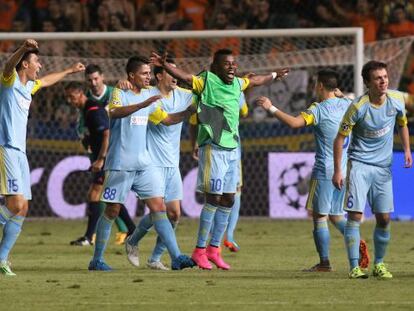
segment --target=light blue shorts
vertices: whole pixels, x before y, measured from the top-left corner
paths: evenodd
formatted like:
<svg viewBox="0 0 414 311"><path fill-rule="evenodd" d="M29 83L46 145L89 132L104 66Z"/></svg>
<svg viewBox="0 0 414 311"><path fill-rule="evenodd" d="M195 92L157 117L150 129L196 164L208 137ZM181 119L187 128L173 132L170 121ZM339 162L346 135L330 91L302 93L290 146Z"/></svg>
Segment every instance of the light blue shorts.
<svg viewBox="0 0 414 311"><path fill-rule="evenodd" d="M160 181L162 178L153 167L149 167L148 169L136 171L120 171L110 170L105 172L105 180L101 197L101 201L109 203L125 203L130 190L134 191L139 198L143 200L156 197L163 197L164 193Z"/></svg>
<svg viewBox="0 0 414 311"><path fill-rule="evenodd" d="M183 196L183 188L181 175L180 171L178 167L155 167L152 169L156 170L158 175L163 177L159 182L162 182L162 187L164 194L164 200L166 203L178 200L182 200Z"/></svg>
<svg viewBox="0 0 414 311"><path fill-rule="evenodd" d="M345 186L340 190L336 189L333 184L331 180L320 179L316 179L312 178L310 181L310 188L306 206L307 209L315 212L321 215L344 215L343 206L345 192Z"/></svg>
<svg viewBox="0 0 414 311"><path fill-rule="evenodd" d="M344 210L363 213L365 209L367 197L373 213L390 213L394 211L393 197L392 180L391 167L384 168L355 161L349 160L347 165L348 175L346 183L347 190L345 195Z"/></svg>
<svg viewBox="0 0 414 311"><path fill-rule="evenodd" d="M27 200L31 200L32 198L30 180L30 171L28 162L26 154L19 150L12 148L0 146L0 195L21 195Z"/></svg>
<svg viewBox="0 0 414 311"><path fill-rule="evenodd" d="M236 193L237 186L240 177L238 165L239 159L237 148L232 150L227 150L211 145L206 145L199 148L199 164L197 180L197 191L214 194L232 193Z"/></svg>

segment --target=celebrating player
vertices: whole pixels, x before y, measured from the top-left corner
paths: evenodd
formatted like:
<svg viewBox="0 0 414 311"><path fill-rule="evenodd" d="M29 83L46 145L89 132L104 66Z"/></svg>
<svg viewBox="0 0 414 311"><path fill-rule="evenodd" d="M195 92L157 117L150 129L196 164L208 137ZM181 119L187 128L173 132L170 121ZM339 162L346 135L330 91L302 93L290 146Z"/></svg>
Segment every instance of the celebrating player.
<svg viewBox="0 0 414 311"><path fill-rule="evenodd" d="M154 65L164 67L169 74L192 85L193 92L200 97L197 110L198 126L197 140L199 148L199 164L197 188L205 194L205 204L201 213L197 245L191 257L200 268L211 270L210 260L219 268L227 270L231 267L222 259L219 247L228 223L229 214L233 205L238 180L237 165L237 148L239 144L238 126L239 122L239 101L241 94L246 88L266 83L277 77L282 79L289 70L283 69L268 75L259 75L248 78L235 78L237 66L231 50L223 49L215 52L210 71L205 71L196 77L166 62L166 54L162 57L153 52L151 59ZM206 250L207 242L213 221L214 221L214 230L209 245Z"/></svg>
<svg viewBox="0 0 414 311"><path fill-rule="evenodd" d="M369 277L358 265L359 254L358 245L360 238L360 223L365 207L367 198L376 219L376 226L374 232L375 257L373 275L380 279L389 279L393 277L386 267L383 261L390 238L390 214L393 210L393 195L391 169L393 150L393 133L396 121L404 150L405 161L404 165L408 168L412 166L412 158L410 148L404 97L403 93L388 89L388 81L387 65L381 62L371 61L363 65L362 76L368 92L354 101L347 111L343 119L337 136L334 143L334 174L332 180L336 188L342 189L344 177L341 163L344 141L352 133L348 154L346 189L344 208L349 214L345 228L345 239L350 267L349 279L365 278Z"/></svg>
<svg viewBox="0 0 414 311"><path fill-rule="evenodd" d="M309 194L306 207L312 211L314 228L313 235L316 248L320 258L320 262L309 269L303 271L314 272L328 272L332 271L329 259L329 252L330 236L327 222L328 218L343 235L346 221L343 216L343 206L345 189L338 190L333 186L331 181L333 173L333 143L343 116L351 103L349 99L337 97L338 75L334 70L325 69L318 72L317 81L315 88L319 103L314 103L305 111L295 117L283 112L274 106L268 98L264 97L258 98L257 103L278 119L292 128L301 128L307 126L314 126L314 131L316 146L315 164L313 168ZM360 265L367 269L369 262L369 257L365 241L361 240L360 247L361 261ZM346 164L347 157L345 153L340 161L343 168ZM349 144L345 142L344 146L345 150Z"/></svg>
<svg viewBox="0 0 414 311"><path fill-rule="evenodd" d="M97 222L99 217L103 212L105 208L105 204L99 201L104 177L97 173L94 177L93 181L88 192L88 204L87 209L88 221L86 231L82 237L70 242L71 245L80 246L87 246L92 244ZM87 99L92 100L99 104L102 108L106 108L113 92L113 87L109 86L104 83L104 76L100 67L94 64L89 64L85 70L85 77L88 87L86 94ZM93 150L94 146L101 145L102 141L100 135L95 136L98 140L94 141L88 131L86 131L84 113L79 114L78 133L86 150L88 151L91 162L96 161L97 152L99 152L99 146L94 154ZM132 234L135 228L135 226L124 205L122 205L120 211L119 217L116 218L115 222L119 231L116 235L115 244L123 244L127 234ZM94 128L93 124L90 125Z"/></svg>
<svg viewBox="0 0 414 311"><path fill-rule="evenodd" d="M42 67L38 55L38 44L35 40L27 39L11 56L7 61L0 79L0 170L0 194L5 196L6 206L0 206L0 223L4 226L2 239L0 245L0 270L4 275L11 276L15 275L10 268L8 256L20 233L22 225L28 211L28 200L31 200L30 173L26 152L26 134L29 108L34 94L41 88L50 86L61 80L68 74L79 72L85 69L84 64L78 63L63 71L50 74L38 79L38 73Z"/></svg>
<svg viewBox="0 0 414 311"><path fill-rule="evenodd" d="M157 125L151 122L148 124L147 145L147 149L152 160L153 170L158 171L158 175L163 177L157 182L161 182L168 216L172 226L175 230L180 217L180 204L183 194L181 175L179 169L180 143L182 123L166 126L161 123ZM161 67L153 67L154 75L158 85L152 89L153 94L161 96L161 99L157 103L161 109L168 113L176 113L186 110L192 102L193 96L192 92L183 88L177 87L177 80L170 75ZM163 270L169 270L161 261L161 257L165 249L165 245L158 235L156 245L150 258L147 263L148 268ZM152 226L151 216L146 214L141 220L136 231L126 242L132 245L138 245L139 242ZM173 59L168 59L168 63L174 64ZM139 261L130 261L134 265Z"/></svg>
<svg viewBox="0 0 414 311"><path fill-rule="evenodd" d="M113 221L118 216L120 205L125 202L127 195L130 190L134 191L140 198L146 202L151 214L151 219L156 231L167 248L171 257L173 270L178 270L194 266L193 262L189 257L182 255L178 247L174 231L168 219L163 201L163 191L160 177L157 171L152 169L152 162L147 149L146 137L148 120L155 124L175 124L180 122L188 115L188 111L172 114L168 114L157 105L150 105L161 99L160 95L152 96L152 91L148 89L151 76L151 69L148 61L141 57L131 57L125 67L129 82L133 85L133 90L123 91L118 89L114 90L109 106L110 119L110 136L109 147L105 167L106 173L102 199L107 205L104 214L98 219L96 243L94 255L89 265L89 270L95 270L108 271L113 270L103 261L103 254L110 234ZM137 246L126 243L127 256L130 261L139 264Z"/></svg>

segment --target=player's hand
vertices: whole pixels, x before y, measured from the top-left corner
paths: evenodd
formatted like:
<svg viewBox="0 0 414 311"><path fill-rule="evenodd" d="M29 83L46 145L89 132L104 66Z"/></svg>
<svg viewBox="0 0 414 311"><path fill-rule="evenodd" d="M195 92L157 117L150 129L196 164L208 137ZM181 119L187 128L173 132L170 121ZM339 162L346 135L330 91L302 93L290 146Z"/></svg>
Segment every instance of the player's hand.
<svg viewBox="0 0 414 311"><path fill-rule="evenodd" d="M339 88L335 88L334 93L335 96L339 98L341 98L345 97L345 96Z"/></svg>
<svg viewBox="0 0 414 311"><path fill-rule="evenodd" d="M75 73L80 72L85 70L85 66L81 63L79 62L70 67L70 69L71 73Z"/></svg>
<svg viewBox="0 0 414 311"><path fill-rule="evenodd" d="M192 158L197 161L199 160L199 148L198 146L194 146L192 153Z"/></svg>
<svg viewBox="0 0 414 311"><path fill-rule="evenodd" d="M242 77L247 78L249 79L257 75L255 74L257 73L250 72L248 73Z"/></svg>
<svg viewBox="0 0 414 311"><path fill-rule="evenodd" d="M119 80L116 85L116 88L118 88L122 90L132 90L133 88L133 87L132 83L127 80Z"/></svg>
<svg viewBox="0 0 414 311"><path fill-rule="evenodd" d="M104 163L104 159L97 159L96 161L92 163L91 170L93 172L98 172L102 170Z"/></svg>
<svg viewBox="0 0 414 311"><path fill-rule="evenodd" d="M271 106L273 106L272 103L269 98L268 98L264 96L259 96L255 101L256 105L264 108L266 111L270 109Z"/></svg>
<svg viewBox="0 0 414 311"><path fill-rule="evenodd" d="M411 168L412 166L412 156L410 151L406 152L405 153L404 157L405 161L404 166L406 168Z"/></svg>
<svg viewBox="0 0 414 311"><path fill-rule="evenodd" d="M341 190L343 186L343 180L341 172L335 172L332 178L332 182L336 189Z"/></svg>
<svg viewBox="0 0 414 311"><path fill-rule="evenodd" d="M143 102L137 105L140 105L140 109L147 107L153 103L161 99L163 97L159 95L155 95L157 96L153 96L149 98Z"/></svg>
<svg viewBox="0 0 414 311"><path fill-rule="evenodd" d="M161 56L154 52L152 52L150 57L150 61L154 66L163 67L166 61L168 53L166 52Z"/></svg>
<svg viewBox="0 0 414 311"><path fill-rule="evenodd" d="M25 40L25 41L22 46L26 51L34 49L38 49L38 45L37 41L36 41L33 39L29 39Z"/></svg>
<svg viewBox="0 0 414 311"><path fill-rule="evenodd" d="M281 68L283 69L278 69L275 71L277 74L276 80L281 80L285 78L288 74L290 70L289 68Z"/></svg>

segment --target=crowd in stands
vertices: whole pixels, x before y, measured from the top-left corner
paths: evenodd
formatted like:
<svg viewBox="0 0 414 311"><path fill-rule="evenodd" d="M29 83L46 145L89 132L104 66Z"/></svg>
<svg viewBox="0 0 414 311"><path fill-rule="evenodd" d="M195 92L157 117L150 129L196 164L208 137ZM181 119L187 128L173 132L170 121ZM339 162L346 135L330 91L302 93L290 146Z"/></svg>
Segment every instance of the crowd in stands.
<svg viewBox="0 0 414 311"><path fill-rule="evenodd" d="M138 31L187 30L254 29L328 27L340 27L355 26L364 28L364 41L367 43L379 40L414 35L414 0L236 0L0 0L0 32L37 32ZM69 127L74 120L68 119L66 110L71 108L65 106L53 107L53 103L49 102L42 105L41 111L34 111L35 117L42 122L50 122L49 115L60 127ZM401 87L414 95L414 48L406 65ZM51 42L43 48L50 49L50 55L61 55L67 47ZM15 47L9 42L0 42L0 52L11 52ZM99 57L106 57L103 46L97 46L96 51Z"/></svg>

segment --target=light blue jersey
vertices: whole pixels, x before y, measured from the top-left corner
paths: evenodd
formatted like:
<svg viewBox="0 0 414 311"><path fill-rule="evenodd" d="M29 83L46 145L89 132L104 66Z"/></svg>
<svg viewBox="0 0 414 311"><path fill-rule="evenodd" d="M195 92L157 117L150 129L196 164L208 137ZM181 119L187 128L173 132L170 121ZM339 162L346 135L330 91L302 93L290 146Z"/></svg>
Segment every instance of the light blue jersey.
<svg viewBox="0 0 414 311"><path fill-rule="evenodd" d="M32 100L32 96L41 87L40 80L32 81L28 81L25 86L22 84L16 71L14 71L10 77L5 77L1 73L0 80L0 145L17 149L25 153L26 151L26 142L27 124L30 105Z"/></svg>
<svg viewBox="0 0 414 311"><path fill-rule="evenodd" d="M152 163L151 158L147 149L147 125L149 120L156 125L169 115L159 107L156 102L153 104L145 108L141 109L126 117L110 120L110 138L107 159L105 165L105 170L114 170L133 171L142 170L148 167ZM109 105L110 110L116 107L133 105L144 101L155 94L153 89L142 89L139 94L129 90L125 91L115 88L112 95Z"/></svg>
<svg viewBox="0 0 414 311"><path fill-rule="evenodd" d="M182 126L182 121L180 123L168 126L160 124L149 123L148 127L147 144L148 151L152 160L153 165L159 167L178 167L179 163L180 149L180 142ZM164 97L156 103L161 109L168 113L176 113L186 110L192 101L193 96L192 91L180 88L175 88L169 97ZM154 88L154 95L161 95L161 94L158 88Z"/></svg>
<svg viewBox="0 0 414 311"><path fill-rule="evenodd" d="M351 103L351 99L341 98L331 98L318 103L314 103L305 111L301 113L301 114L305 120L307 126L313 125L316 144L315 164L313 168L312 177L314 179L326 179L331 180L334 171L333 150L333 144L338 132L339 127L344 115ZM347 157L345 151L342 158L342 171L345 172ZM344 145L345 150L348 146L349 138L347 138Z"/></svg>
<svg viewBox="0 0 414 311"><path fill-rule="evenodd" d="M348 154L349 159L372 165L383 167L390 167L392 162L393 142L394 127L397 119L400 126L405 126L407 123L405 108L404 94L398 91L388 90L385 102L380 106L375 106L371 104L368 95L364 95L356 99L349 108L344 117L339 132L343 135L348 137L352 131L352 136Z"/></svg>

